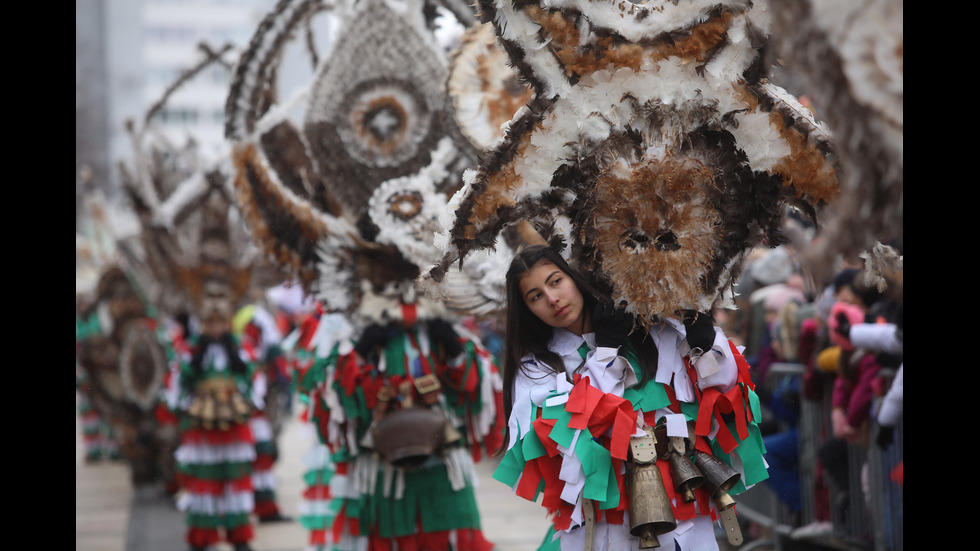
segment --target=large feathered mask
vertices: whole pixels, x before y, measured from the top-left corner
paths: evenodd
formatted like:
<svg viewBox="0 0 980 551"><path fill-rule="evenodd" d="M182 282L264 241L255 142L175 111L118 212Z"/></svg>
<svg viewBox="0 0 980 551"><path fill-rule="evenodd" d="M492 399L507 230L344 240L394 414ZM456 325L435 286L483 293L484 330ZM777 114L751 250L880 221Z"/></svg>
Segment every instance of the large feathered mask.
<svg viewBox="0 0 980 551"><path fill-rule="evenodd" d="M503 229L525 220L569 259L591 273L615 302L627 301L627 309L643 322L676 315L683 309L705 310L724 302L739 275L745 252L758 244L778 245L783 210L791 205L812 215L838 192L835 155L827 133L792 95L766 81L768 18L764 2L667 0L634 3L609 0L557 0L539 3L484 0L479 3L481 19L492 26L513 67L533 91L533 98L514 115L503 138L485 150L479 167L464 174L464 187L453 197L454 214L446 224L444 256L422 274L427 285L436 286L468 261L473 252L493 250Z"/></svg>

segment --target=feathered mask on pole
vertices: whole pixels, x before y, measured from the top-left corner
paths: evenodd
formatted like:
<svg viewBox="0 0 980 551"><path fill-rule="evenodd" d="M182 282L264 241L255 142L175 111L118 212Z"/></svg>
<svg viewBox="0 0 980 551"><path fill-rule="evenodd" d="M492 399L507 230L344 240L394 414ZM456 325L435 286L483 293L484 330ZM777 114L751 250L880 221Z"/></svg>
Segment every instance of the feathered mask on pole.
<svg viewBox="0 0 980 551"><path fill-rule="evenodd" d="M740 272L746 250L759 244L780 244L779 226L784 207L792 205L812 215L838 193L835 155L827 132L793 96L766 80L768 20L765 2L665 0L636 3L607 0L558 0L539 3L483 0L479 4L480 18L491 25L511 64L533 91L533 98L507 123L505 136L486 150L477 169L465 172L463 188L453 197L454 217L447 226L445 255L422 274L431 286L440 283L475 252L493 248L500 230L526 219L569 259L594 275L615 302L627 301L631 312L644 324L657 317L676 317L683 308L705 311L724 301Z"/></svg>

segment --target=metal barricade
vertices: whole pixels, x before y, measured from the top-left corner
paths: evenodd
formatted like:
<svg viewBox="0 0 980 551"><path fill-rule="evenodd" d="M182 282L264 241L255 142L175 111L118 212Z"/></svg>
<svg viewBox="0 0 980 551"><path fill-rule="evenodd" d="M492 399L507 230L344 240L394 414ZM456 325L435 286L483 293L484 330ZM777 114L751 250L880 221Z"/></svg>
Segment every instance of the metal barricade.
<svg viewBox="0 0 980 551"><path fill-rule="evenodd" d="M831 421L833 378L827 378L820 401L804 400L801 409L800 434L800 472L803 489L803 511L801 522L806 525L829 519L832 525L831 534L808 534L806 540L831 549L847 549L883 551L903 551L903 504L902 487L890 481L891 472L902 459L902 426L896 427L894 443L884 452L874 444L878 426L872 421L868 422L865 437L861 442L846 444L846 487L835 483L827 471L832 466L820 464L820 450L833 437ZM827 503L822 511L817 508L821 500L817 493L826 490ZM886 378L890 372L883 370Z"/></svg>
<svg viewBox="0 0 980 551"><path fill-rule="evenodd" d="M871 443L868 461L868 483L871 500L871 509L874 521L874 531L875 551L904 551L903 525L903 486L891 478L894 471L903 463L903 423L899 422L895 428L893 442L884 450L873 444L877 438L879 429L876 425L871 434ZM888 389L895 374L889 370L885 372Z"/></svg>
<svg viewBox="0 0 980 551"><path fill-rule="evenodd" d="M821 400L817 401L801 398L801 411L799 424L800 444L800 463L798 467L801 479L802 505L801 525L812 525L817 522L830 520L817 512L817 504L823 498L817 495L824 484L824 478L818 469L817 460L820 443L831 433L829 414L830 408L830 389L825 387Z"/></svg>
<svg viewBox="0 0 980 551"><path fill-rule="evenodd" d="M825 442L833 438L831 420L833 378L827 377L820 400L801 399L798 427L799 441L799 461L797 466L801 489L801 511L794 516L765 482L737 496L739 517L763 527L764 536L744 544L740 551L769 550L817 549L859 551L903 551L903 487L891 480L892 473L902 460L903 432L901 423L895 430L893 443L884 451L875 444L878 427L872 420L868 424L868 433L861 443L846 445L846 490L833 482L827 471L828 466L820 464L820 451ZM797 363L772 364L765 383L774 389L787 377L803 377L805 366ZM823 532L798 528L817 525L825 520L832 529ZM888 370L881 370L888 384L893 373Z"/></svg>
<svg viewBox="0 0 980 551"><path fill-rule="evenodd" d="M756 524L764 532L761 537L747 543L741 547L740 551L764 550L779 551L792 548L787 545L791 532L799 524L799 514L793 512L779 497L768 483L763 482L737 496L737 509L740 519ZM768 370L765 383L769 389L778 388L789 383L800 383L804 370L803 364L787 362L773 363ZM779 429L783 431L791 429L783 422L779 422ZM763 417L771 415L764 405ZM805 497L801 496L805 505Z"/></svg>

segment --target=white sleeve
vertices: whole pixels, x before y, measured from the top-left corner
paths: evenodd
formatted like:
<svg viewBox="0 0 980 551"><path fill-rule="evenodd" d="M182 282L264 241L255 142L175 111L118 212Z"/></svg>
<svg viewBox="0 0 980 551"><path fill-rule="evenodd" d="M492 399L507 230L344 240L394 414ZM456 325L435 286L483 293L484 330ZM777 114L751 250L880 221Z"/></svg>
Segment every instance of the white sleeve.
<svg viewBox="0 0 980 551"><path fill-rule="evenodd" d="M883 399L882 405L877 417L878 423L883 426L893 427L896 426L902 415L903 409L903 371L904 363L899 367L891 386Z"/></svg>
<svg viewBox="0 0 980 551"><path fill-rule="evenodd" d="M849 336L849 340L855 347L897 354L903 354L903 342L897 336L895 324L887 323L864 323L851 325Z"/></svg>
<svg viewBox="0 0 980 551"><path fill-rule="evenodd" d="M523 359L514 379L513 387L513 405L508 423L510 441L508 445L508 449L514 445L519 435L523 438L531 429L533 407L541 408L549 395L558 388L558 378L565 379L565 373L555 373L550 367L539 362L532 357L528 356Z"/></svg>

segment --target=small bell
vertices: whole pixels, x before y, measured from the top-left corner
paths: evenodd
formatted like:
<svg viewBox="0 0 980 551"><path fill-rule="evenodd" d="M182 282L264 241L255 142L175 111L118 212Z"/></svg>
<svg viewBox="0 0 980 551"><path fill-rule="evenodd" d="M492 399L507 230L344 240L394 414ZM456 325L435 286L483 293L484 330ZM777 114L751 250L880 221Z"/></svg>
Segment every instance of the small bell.
<svg viewBox="0 0 980 551"><path fill-rule="evenodd" d="M705 481L705 477L688 458L676 452L672 452L669 456L671 474L676 488L685 503L691 503L697 499L693 491L703 485Z"/></svg>
<svg viewBox="0 0 980 551"><path fill-rule="evenodd" d="M695 464L705 476L705 483L713 497L717 497L719 493L726 493L740 481L740 474L725 463L712 455L696 449L695 454ZM733 500L731 504L735 504Z"/></svg>
<svg viewBox="0 0 980 551"><path fill-rule="evenodd" d="M215 415L219 428L223 430L227 430L234 418L234 413L232 407L230 396L222 395L216 400Z"/></svg>
<svg viewBox="0 0 980 551"><path fill-rule="evenodd" d="M231 405L237 422L244 423L248 418L251 413L252 408L242 395L236 392L232 396Z"/></svg>
<svg viewBox="0 0 980 551"><path fill-rule="evenodd" d="M202 398L203 402L201 409L200 419L204 428L209 429L213 428L216 417L216 406L214 397L209 392L204 394Z"/></svg>
<svg viewBox="0 0 980 551"><path fill-rule="evenodd" d="M188 409L188 415L195 419L199 419L202 417L204 401L202 395L198 394L194 399Z"/></svg>
<svg viewBox="0 0 980 551"><path fill-rule="evenodd" d="M698 467L705 475L705 484L712 496L719 513L720 520L725 531L728 542L734 545L741 545L743 538L734 509L735 501L728 492L740 479L740 474L723 462L712 455L696 450L695 462Z"/></svg>

